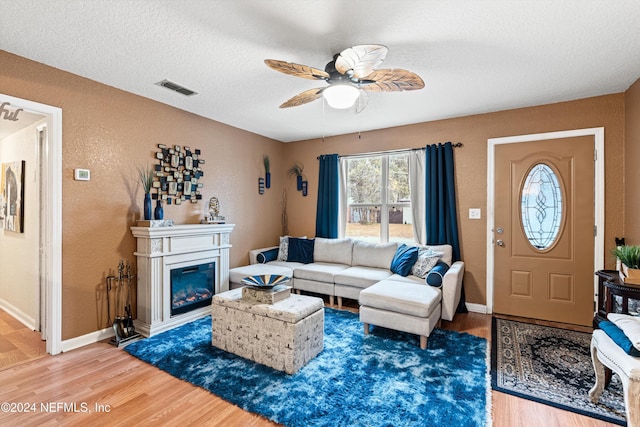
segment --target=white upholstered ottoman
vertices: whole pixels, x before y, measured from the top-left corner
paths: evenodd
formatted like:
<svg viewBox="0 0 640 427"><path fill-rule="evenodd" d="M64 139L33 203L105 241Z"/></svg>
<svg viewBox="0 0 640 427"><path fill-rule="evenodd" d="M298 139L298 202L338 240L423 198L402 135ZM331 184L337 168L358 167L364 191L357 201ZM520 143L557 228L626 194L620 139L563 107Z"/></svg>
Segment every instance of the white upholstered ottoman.
<svg viewBox="0 0 640 427"><path fill-rule="evenodd" d="M233 289L239 288L245 286L245 285L241 283L242 279L252 276L263 275L282 275L290 277L293 281L293 270L290 268L282 266L262 264L252 264L250 265L233 268L229 270L229 276L230 288Z"/></svg>
<svg viewBox="0 0 640 427"><path fill-rule="evenodd" d="M439 322L441 317L441 293L440 289L419 283L412 283L396 280L384 280L362 290L359 295L360 311L360 320L364 325L364 333L369 334L369 325L375 325L391 329L415 334L420 336L420 349L427 349L427 339L430 333Z"/></svg>
<svg viewBox="0 0 640 427"><path fill-rule="evenodd" d="M322 351L324 331L324 304L322 298L295 295L271 305L242 300L242 289L234 289L229 291L214 295L212 305L212 345L237 355L288 373L293 374Z"/></svg>
<svg viewBox="0 0 640 427"><path fill-rule="evenodd" d="M621 380L623 387L624 400L626 411L626 419L628 427L640 427L640 357L633 357L629 355L618 345L601 329L597 329L593 331L591 343L591 350L592 360L596 376L596 383L589 392L590 399L593 403L597 403L601 394L605 387L605 366L617 373Z"/></svg>

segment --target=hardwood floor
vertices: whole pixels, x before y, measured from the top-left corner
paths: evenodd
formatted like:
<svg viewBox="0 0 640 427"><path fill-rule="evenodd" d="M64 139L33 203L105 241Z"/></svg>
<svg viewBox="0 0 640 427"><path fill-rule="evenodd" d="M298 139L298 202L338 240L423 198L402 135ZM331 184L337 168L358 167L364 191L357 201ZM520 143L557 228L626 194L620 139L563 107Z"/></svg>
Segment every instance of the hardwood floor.
<svg viewBox="0 0 640 427"><path fill-rule="evenodd" d="M0 370L0 403L7 402L18 412L0 411L0 425L66 425L70 426L101 425L201 425L224 426L271 426L275 424L257 415L246 412L199 388L175 378L149 365L106 343L97 343L53 357L49 356ZM497 427L614 426L607 423L505 394L492 391L493 425ZM453 322L443 322L442 328L473 334L490 340L491 316L469 313L457 315ZM355 311L355 306L345 308ZM420 350L416 340L416 352Z"/></svg>
<svg viewBox="0 0 640 427"><path fill-rule="evenodd" d="M35 359L46 355L46 342L41 340L40 333L31 330L4 311L0 309L0 370L13 365Z"/></svg>

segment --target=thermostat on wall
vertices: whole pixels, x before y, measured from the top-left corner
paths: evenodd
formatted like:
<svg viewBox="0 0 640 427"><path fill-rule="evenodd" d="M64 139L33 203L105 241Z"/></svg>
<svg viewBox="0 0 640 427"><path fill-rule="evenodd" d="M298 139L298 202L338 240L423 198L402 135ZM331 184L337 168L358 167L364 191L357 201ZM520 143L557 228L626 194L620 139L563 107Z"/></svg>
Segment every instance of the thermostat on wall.
<svg viewBox="0 0 640 427"><path fill-rule="evenodd" d="M90 179L90 170L86 169L81 169L77 168L74 170L75 174L75 180L82 181L89 181Z"/></svg>

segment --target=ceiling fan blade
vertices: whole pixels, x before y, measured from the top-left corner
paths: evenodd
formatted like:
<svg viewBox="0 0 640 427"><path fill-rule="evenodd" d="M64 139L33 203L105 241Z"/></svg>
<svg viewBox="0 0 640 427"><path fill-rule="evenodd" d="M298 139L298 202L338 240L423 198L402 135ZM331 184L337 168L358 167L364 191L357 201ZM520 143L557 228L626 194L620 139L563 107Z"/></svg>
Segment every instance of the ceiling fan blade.
<svg viewBox="0 0 640 427"><path fill-rule="evenodd" d="M348 75L349 77L353 76L357 78L362 78L369 75L374 69L378 65L384 60L388 51L387 47L380 45L357 45L342 51L335 60L335 68L339 73Z"/></svg>
<svg viewBox="0 0 640 427"><path fill-rule="evenodd" d="M265 64L271 68L282 73L308 79L317 80L326 80L329 78L329 74L325 71L308 66L278 60L266 59Z"/></svg>
<svg viewBox="0 0 640 427"><path fill-rule="evenodd" d="M326 88L314 88L305 91L291 98L287 101L280 105L280 108L286 108L298 106L311 102L318 99L322 96L322 91Z"/></svg>
<svg viewBox="0 0 640 427"><path fill-rule="evenodd" d="M380 92L401 91L416 90L424 87L424 82L418 75L409 71L401 69L383 69L375 70L361 80L360 87L364 90L370 92Z"/></svg>
<svg viewBox="0 0 640 427"><path fill-rule="evenodd" d="M363 90L359 89L360 94L356 101L355 106L356 106L355 113L356 114L360 113L368 105L369 97L367 93Z"/></svg>

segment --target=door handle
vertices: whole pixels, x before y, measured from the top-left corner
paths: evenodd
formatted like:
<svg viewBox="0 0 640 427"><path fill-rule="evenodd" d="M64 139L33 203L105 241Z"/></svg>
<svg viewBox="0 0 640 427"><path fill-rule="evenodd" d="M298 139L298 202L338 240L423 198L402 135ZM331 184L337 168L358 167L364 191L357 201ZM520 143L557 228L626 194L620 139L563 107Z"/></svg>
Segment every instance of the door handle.
<svg viewBox="0 0 640 427"><path fill-rule="evenodd" d="M504 247L504 241L500 239L499 238L496 242L497 245L503 247Z"/></svg>

